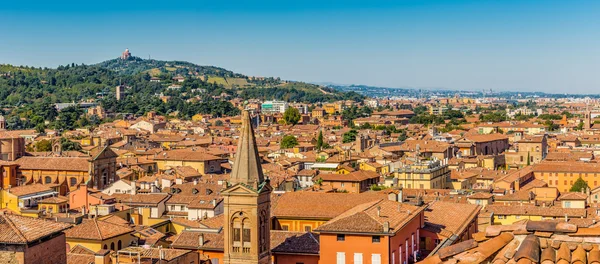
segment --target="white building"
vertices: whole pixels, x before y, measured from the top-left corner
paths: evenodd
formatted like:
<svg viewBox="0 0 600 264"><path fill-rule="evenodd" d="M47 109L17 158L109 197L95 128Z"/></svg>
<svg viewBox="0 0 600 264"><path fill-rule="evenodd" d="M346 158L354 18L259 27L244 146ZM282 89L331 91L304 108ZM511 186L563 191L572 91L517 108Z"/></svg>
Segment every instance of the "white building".
<svg viewBox="0 0 600 264"><path fill-rule="evenodd" d="M290 105L286 102L282 101L266 101L261 104L261 112L264 113L284 113Z"/></svg>

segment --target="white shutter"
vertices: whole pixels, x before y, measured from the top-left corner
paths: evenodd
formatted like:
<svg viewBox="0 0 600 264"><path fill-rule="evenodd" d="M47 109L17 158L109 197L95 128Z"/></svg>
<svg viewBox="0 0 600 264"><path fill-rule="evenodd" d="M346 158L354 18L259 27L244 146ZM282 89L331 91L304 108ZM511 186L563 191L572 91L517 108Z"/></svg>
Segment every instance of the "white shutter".
<svg viewBox="0 0 600 264"><path fill-rule="evenodd" d="M374 264L381 264L381 255L379 254L372 254L371 263Z"/></svg>
<svg viewBox="0 0 600 264"><path fill-rule="evenodd" d="M345 253L343 252L337 252L337 264L346 264L345 259Z"/></svg>
<svg viewBox="0 0 600 264"><path fill-rule="evenodd" d="M362 264L363 262L363 257L362 253L354 253L354 264Z"/></svg>

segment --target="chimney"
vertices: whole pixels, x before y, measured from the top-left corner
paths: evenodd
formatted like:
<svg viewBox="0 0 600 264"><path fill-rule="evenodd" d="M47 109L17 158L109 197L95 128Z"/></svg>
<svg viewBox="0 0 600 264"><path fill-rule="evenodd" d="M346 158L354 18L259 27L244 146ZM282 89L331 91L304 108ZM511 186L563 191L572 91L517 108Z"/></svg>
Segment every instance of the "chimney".
<svg viewBox="0 0 600 264"><path fill-rule="evenodd" d="M404 199L403 198L403 191L404 190L400 189L398 191L398 202L403 203Z"/></svg>
<svg viewBox="0 0 600 264"><path fill-rule="evenodd" d="M196 177L193 181L193 185L197 185L198 184L198 180Z"/></svg>
<svg viewBox="0 0 600 264"><path fill-rule="evenodd" d="M131 181L131 189L132 187L131 193L132 195L136 195L137 193L136 183L135 181Z"/></svg>
<svg viewBox="0 0 600 264"><path fill-rule="evenodd" d="M383 232L385 233L389 232L390 228L389 226L389 222L387 221L383 223Z"/></svg>
<svg viewBox="0 0 600 264"><path fill-rule="evenodd" d="M378 206L377 209L377 216L380 217L381 217L381 206Z"/></svg>
<svg viewBox="0 0 600 264"><path fill-rule="evenodd" d="M204 235L202 232L199 237L199 247L202 247L203 246L205 241L204 240Z"/></svg>
<svg viewBox="0 0 600 264"><path fill-rule="evenodd" d="M111 263L111 259L109 254L110 252L110 251L106 249L102 249L94 254L94 263L97 264L109 264Z"/></svg>

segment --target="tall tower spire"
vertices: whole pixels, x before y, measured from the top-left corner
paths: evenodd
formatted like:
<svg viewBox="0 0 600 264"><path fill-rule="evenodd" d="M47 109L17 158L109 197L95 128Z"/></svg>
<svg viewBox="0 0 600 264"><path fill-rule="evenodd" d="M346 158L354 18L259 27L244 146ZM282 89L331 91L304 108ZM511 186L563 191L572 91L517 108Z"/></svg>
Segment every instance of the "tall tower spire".
<svg viewBox="0 0 600 264"><path fill-rule="evenodd" d="M232 184L241 183L253 186L256 184L260 184L264 182L264 177L258 152L254 133L250 116L248 111L243 111L242 118L242 128L238 142L236 153L235 161L233 165L230 181Z"/></svg>
<svg viewBox="0 0 600 264"><path fill-rule="evenodd" d="M264 177L256 144L250 116L246 110L242 112L242 129L239 139L235 160L230 178L231 185L220 192L223 197L224 232L224 255L223 260L224 264L271 264L270 241L270 196L272 189L268 181Z"/></svg>

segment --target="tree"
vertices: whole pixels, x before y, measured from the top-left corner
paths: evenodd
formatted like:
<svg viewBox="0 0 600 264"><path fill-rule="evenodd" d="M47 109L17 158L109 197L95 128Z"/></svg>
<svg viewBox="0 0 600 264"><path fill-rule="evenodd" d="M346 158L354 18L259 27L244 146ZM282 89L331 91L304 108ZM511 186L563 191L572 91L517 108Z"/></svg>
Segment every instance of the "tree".
<svg viewBox="0 0 600 264"><path fill-rule="evenodd" d="M581 192L582 190L586 190L588 187L588 185L586 181L584 181L580 176L575 183L573 185L570 190L572 192Z"/></svg>
<svg viewBox="0 0 600 264"><path fill-rule="evenodd" d="M219 120L215 121L215 126L223 126L223 121Z"/></svg>
<svg viewBox="0 0 600 264"><path fill-rule="evenodd" d="M320 150L322 149L324 144L322 131L320 129L319 134L317 140L316 147L319 151Z"/></svg>
<svg viewBox="0 0 600 264"><path fill-rule="evenodd" d="M45 140L45 139L36 142L29 146L28 147L27 151L45 152L53 150L52 149L52 144L49 140Z"/></svg>
<svg viewBox="0 0 600 264"><path fill-rule="evenodd" d="M353 129L343 134L343 143L347 143L352 142L356 140L356 135L357 137L358 133L356 130Z"/></svg>
<svg viewBox="0 0 600 264"><path fill-rule="evenodd" d="M78 151L82 149L80 144L76 142L74 142L63 137L60 140L61 147L63 151Z"/></svg>
<svg viewBox="0 0 600 264"><path fill-rule="evenodd" d="M298 145L298 142L295 136L291 135L288 135L284 136L280 144L280 148L284 149L291 148Z"/></svg>
<svg viewBox="0 0 600 264"><path fill-rule="evenodd" d="M297 124L301 117L299 110L294 107L289 107L284 113L283 117L285 121L285 123L289 125L293 125Z"/></svg>
<svg viewBox="0 0 600 264"><path fill-rule="evenodd" d="M408 137L406 131L407 130L402 130L398 138L398 141L405 141Z"/></svg>
<svg viewBox="0 0 600 264"><path fill-rule="evenodd" d="M45 125L43 123L39 123L41 124L36 125L35 130L36 133L40 133L41 134L45 133Z"/></svg>

